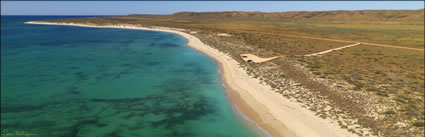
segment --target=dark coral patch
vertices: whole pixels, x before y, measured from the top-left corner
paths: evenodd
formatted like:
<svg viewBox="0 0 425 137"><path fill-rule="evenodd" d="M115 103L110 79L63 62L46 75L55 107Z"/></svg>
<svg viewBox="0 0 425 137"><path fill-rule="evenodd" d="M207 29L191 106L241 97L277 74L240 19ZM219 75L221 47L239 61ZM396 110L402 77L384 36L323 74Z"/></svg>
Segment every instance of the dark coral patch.
<svg viewBox="0 0 425 137"><path fill-rule="evenodd" d="M168 48L172 48L181 47L179 45L172 43L164 42L166 43L152 43L148 46L153 47Z"/></svg>
<svg viewBox="0 0 425 137"><path fill-rule="evenodd" d="M148 63L143 63L150 66L154 66L159 64L159 62L146 62Z"/></svg>

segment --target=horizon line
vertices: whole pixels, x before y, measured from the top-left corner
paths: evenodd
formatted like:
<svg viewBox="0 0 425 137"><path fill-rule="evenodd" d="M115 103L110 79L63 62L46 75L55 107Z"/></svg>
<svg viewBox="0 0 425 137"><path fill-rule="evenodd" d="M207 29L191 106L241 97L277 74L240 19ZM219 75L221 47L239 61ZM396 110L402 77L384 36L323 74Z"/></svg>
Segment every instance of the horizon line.
<svg viewBox="0 0 425 137"><path fill-rule="evenodd" d="M44 14L45 15L33 14L26 15L18 14L1 14L1 16L122 16L138 14L151 15L171 15L175 13L184 12L206 13L213 12L252 12L271 13L275 13L294 12L314 12L333 11L366 11L370 10L374 11L385 10L413 10L411 11L418 10L425 10L425 8L421 8L419 9L369 9L351 10L311 10L302 10L284 11L269 12L259 11L244 11L240 10L228 11L200 11L202 12L194 11L180 11L172 13L164 14L154 14L136 13L125 14L107 15L103 15L99 14L95 15L81 14L69 15L71 14L56 14L58 15L52 14L48 15Z"/></svg>

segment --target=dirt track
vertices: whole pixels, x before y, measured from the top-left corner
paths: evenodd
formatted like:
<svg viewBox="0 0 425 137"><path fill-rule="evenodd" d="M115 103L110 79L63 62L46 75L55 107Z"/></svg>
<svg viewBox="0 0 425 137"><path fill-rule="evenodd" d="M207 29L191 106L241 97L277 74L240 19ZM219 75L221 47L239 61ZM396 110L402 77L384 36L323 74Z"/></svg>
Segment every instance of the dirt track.
<svg viewBox="0 0 425 137"><path fill-rule="evenodd" d="M341 47L335 48L328 50L316 53L305 55L306 56L315 56L325 54L333 51L340 50L346 48L352 47L358 45L360 45L360 43L355 43L357 44L353 44Z"/></svg>
<svg viewBox="0 0 425 137"><path fill-rule="evenodd" d="M407 47L397 46L381 44L371 43L355 41L345 40L341 40L325 38L315 37L307 36L297 35L279 34L274 33L260 32L254 32L256 33L267 34L283 36L290 37L304 38L309 39L323 40L328 41L340 42L353 43L359 43L365 45L378 46L382 47L395 48L411 50L422 51L424 51L424 49L417 48L413 48ZM241 32L248 32L252 33L252 31L238 31Z"/></svg>

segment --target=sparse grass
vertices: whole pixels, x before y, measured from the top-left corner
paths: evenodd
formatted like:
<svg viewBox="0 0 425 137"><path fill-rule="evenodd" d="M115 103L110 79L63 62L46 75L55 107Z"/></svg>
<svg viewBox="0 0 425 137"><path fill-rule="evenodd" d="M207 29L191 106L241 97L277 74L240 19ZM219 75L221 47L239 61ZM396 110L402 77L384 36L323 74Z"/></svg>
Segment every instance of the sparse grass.
<svg viewBox="0 0 425 137"><path fill-rule="evenodd" d="M360 45L346 49L343 51L336 51L326 54L319 58L314 58L302 59L309 63L321 64L321 67L316 69L313 73L324 72L334 72L339 71L335 79L344 80L354 85L353 90L364 90L383 97L392 97L393 100L397 101L404 111L409 111L404 115L410 115L409 117L419 116L420 118L424 118L423 115L424 110L423 106L424 102L424 82L423 78L424 62L424 54L423 52L404 50ZM314 67L307 65L307 67L314 68ZM344 52L344 54L338 54Z"/></svg>
<svg viewBox="0 0 425 137"><path fill-rule="evenodd" d="M399 23L399 22L390 24L386 22L309 22L305 23L291 23L291 26L304 33L310 35L336 39L353 40L365 42L371 42L384 44L395 45L417 48L424 48L424 41L423 37L424 33L424 25L421 23Z"/></svg>

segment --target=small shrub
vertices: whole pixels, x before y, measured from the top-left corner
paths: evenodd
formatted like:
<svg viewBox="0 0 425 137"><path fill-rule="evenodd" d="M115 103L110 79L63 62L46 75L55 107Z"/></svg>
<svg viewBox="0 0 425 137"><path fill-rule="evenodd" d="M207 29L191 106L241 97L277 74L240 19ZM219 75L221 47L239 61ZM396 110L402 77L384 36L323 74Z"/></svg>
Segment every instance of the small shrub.
<svg viewBox="0 0 425 137"><path fill-rule="evenodd" d="M369 91L379 91L379 89L374 87L370 87L365 90Z"/></svg>
<svg viewBox="0 0 425 137"><path fill-rule="evenodd" d="M378 70L379 71L375 71L375 74L385 74L383 72Z"/></svg>
<svg viewBox="0 0 425 137"><path fill-rule="evenodd" d="M392 110L388 110L382 113L385 113L383 114L390 115L394 114L396 113Z"/></svg>
<svg viewBox="0 0 425 137"><path fill-rule="evenodd" d="M401 98L398 97L394 99L396 101L402 103L406 103L406 101Z"/></svg>
<svg viewBox="0 0 425 137"><path fill-rule="evenodd" d="M416 127L424 127L424 122L420 121L416 121L418 122L414 122L412 125Z"/></svg>
<svg viewBox="0 0 425 137"><path fill-rule="evenodd" d="M319 72L313 72L313 74L318 75L322 74Z"/></svg>
<svg viewBox="0 0 425 137"><path fill-rule="evenodd" d="M376 92L376 96L377 95L385 97L389 97L388 93L384 92L380 91L382 92Z"/></svg>

